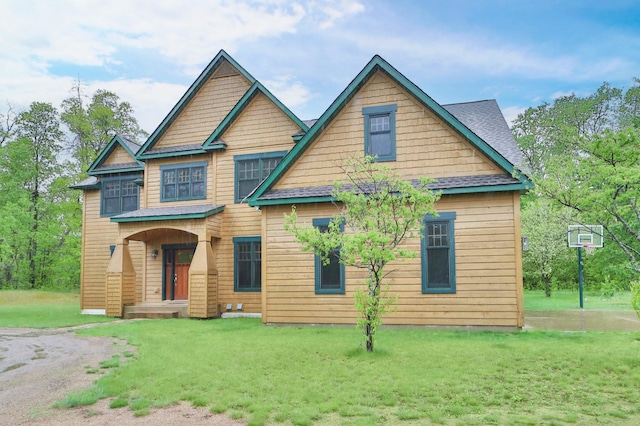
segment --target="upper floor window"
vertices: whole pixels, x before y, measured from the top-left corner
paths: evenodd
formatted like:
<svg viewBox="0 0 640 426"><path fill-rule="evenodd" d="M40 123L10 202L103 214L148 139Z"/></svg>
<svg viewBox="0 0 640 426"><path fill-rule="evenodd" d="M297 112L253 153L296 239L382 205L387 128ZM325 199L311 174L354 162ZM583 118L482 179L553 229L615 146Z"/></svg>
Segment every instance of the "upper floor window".
<svg viewBox="0 0 640 426"><path fill-rule="evenodd" d="M235 168L235 201L240 202L244 201L265 178L275 169L286 154L286 151L275 152L234 156Z"/></svg>
<svg viewBox="0 0 640 426"><path fill-rule="evenodd" d="M441 213L436 217L427 214L423 220L424 228L424 237L422 241L422 279L423 293L455 293L455 254L454 221L456 217L456 213Z"/></svg>
<svg viewBox="0 0 640 426"><path fill-rule="evenodd" d="M363 108L362 112L364 116L365 130L364 134L365 138L365 154L371 156L375 156L377 161L395 161L396 157L396 144L395 115L397 108L396 104Z"/></svg>
<svg viewBox="0 0 640 426"><path fill-rule="evenodd" d="M345 276L344 265L339 260L340 248L335 248L328 255L328 259L324 260L318 255L315 256L315 290L316 294L345 294ZM328 232L331 219L325 218L313 219L313 226L317 228L322 232Z"/></svg>
<svg viewBox="0 0 640 426"><path fill-rule="evenodd" d="M198 163L179 164L160 166L161 176L161 201L176 201L181 200L206 199L206 162L196 162Z"/></svg>
<svg viewBox="0 0 640 426"><path fill-rule="evenodd" d="M138 209L139 188L135 181L138 177L136 176L124 176L120 177L103 178L101 185L101 215L106 216L111 216Z"/></svg>

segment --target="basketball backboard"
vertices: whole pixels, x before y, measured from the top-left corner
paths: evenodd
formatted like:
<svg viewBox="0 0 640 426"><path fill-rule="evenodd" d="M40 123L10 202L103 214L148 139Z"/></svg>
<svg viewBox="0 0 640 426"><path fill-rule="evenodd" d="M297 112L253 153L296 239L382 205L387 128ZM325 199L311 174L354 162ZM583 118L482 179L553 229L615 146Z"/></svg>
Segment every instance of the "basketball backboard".
<svg viewBox="0 0 640 426"><path fill-rule="evenodd" d="M589 246L592 247L603 247L604 238L603 237L603 225L569 225L567 234L568 242L568 246L573 248Z"/></svg>

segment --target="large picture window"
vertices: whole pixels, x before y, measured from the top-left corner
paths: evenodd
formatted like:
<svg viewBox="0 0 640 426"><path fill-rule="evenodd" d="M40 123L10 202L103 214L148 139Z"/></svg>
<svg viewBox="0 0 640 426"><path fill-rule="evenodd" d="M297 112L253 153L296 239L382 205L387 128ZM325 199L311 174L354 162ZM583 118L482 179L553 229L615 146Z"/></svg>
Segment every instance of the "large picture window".
<svg viewBox="0 0 640 426"><path fill-rule="evenodd" d="M126 176L120 177L104 178L101 183L101 214L104 216L110 216L138 209L138 201L139 197L138 186L135 182L136 176Z"/></svg>
<svg viewBox="0 0 640 426"><path fill-rule="evenodd" d="M395 161L396 157L396 142L395 113L397 109L396 104L363 108L364 121L365 125L364 133L365 139L365 154L376 157L376 161Z"/></svg>
<svg viewBox="0 0 640 426"><path fill-rule="evenodd" d="M161 166L161 201L174 201L183 200L202 199L206 198L206 162L200 162L185 164Z"/></svg>
<svg viewBox="0 0 640 426"><path fill-rule="evenodd" d="M235 202L243 202L253 191L278 165L286 153L286 151L279 152L234 156L235 168Z"/></svg>
<svg viewBox="0 0 640 426"><path fill-rule="evenodd" d="M455 293L456 289L455 284L455 254L454 221L456 217L456 213L441 213L436 217L427 214L424 219L424 237L422 241L422 281L423 293Z"/></svg>
<svg viewBox="0 0 640 426"><path fill-rule="evenodd" d="M320 256L315 255L315 292L318 294L345 294L345 281L344 264L340 263L339 258L339 247L329 252L328 262L324 262ZM313 220L313 226L317 228L322 232L328 232L331 219L324 218Z"/></svg>
<svg viewBox="0 0 640 426"><path fill-rule="evenodd" d="M233 239L234 247L234 291L261 291L261 237L237 237Z"/></svg>

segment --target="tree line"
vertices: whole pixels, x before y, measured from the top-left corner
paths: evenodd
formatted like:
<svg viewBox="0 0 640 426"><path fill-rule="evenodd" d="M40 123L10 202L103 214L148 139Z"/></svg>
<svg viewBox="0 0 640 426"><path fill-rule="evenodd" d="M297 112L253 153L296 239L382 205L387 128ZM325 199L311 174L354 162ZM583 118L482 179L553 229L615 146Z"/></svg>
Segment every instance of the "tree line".
<svg viewBox="0 0 640 426"><path fill-rule="evenodd" d="M526 110L513 121L512 129L528 166L526 172L535 184L535 188L522 199L522 234L529 238L529 250L523 253L523 275L526 289L545 289L549 297L553 288L577 288L577 258L575 250L567 248L567 227L571 224L603 225L605 246L584 259L586 286L607 296L618 290L628 290L640 271L640 140L640 80L636 78L628 89L616 88L605 82L593 93L586 96L568 95Z"/></svg>
<svg viewBox="0 0 640 426"><path fill-rule="evenodd" d="M85 178L87 169L115 134L121 134L133 140L139 140L147 136L133 116L133 108L114 93L106 90L99 90L87 97L81 89L81 83L77 82L73 89L74 95L64 100L58 109L49 103L33 102L27 110L17 111L10 108L7 113L0 115L0 288L29 289L66 289L79 287L82 219L82 193L69 187Z"/></svg>

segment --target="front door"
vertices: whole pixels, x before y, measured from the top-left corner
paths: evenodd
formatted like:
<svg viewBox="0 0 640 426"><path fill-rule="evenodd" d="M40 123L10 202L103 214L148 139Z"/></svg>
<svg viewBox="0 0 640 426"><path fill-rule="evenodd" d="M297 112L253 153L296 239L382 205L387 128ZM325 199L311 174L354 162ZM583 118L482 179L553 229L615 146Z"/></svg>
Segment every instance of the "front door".
<svg viewBox="0 0 640 426"><path fill-rule="evenodd" d="M189 269L194 253L194 248L164 248L165 270L164 300L184 300L188 299L188 289Z"/></svg>

